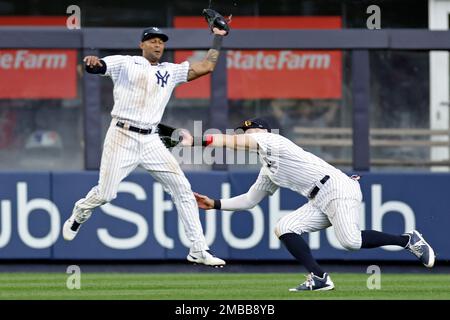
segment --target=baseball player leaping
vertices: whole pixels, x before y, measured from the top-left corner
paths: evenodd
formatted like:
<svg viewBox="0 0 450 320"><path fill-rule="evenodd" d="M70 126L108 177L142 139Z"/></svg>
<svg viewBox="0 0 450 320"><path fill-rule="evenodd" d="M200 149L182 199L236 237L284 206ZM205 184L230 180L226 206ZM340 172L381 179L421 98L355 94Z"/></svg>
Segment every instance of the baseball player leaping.
<svg viewBox="0 0 450 320"><path fill-rule="evenodd" d="M350 177L311 153L307 152L289 140L277 134L271 133L269 125L262 119L246 120L240 128L246 134L226 135L210 135L203 138L203 145L257 151L263 166L258 177L247 193L228 199L214 200L203 195L194 193L199 207L203 209L215 209L236 211L252 208L265 197L272 194L280 187L288 188L310 199L305 205L280 219L275 227L275 233L288 250L309 272L306 281L289 291L318 290L332 290L334 285L329 275L325 273L312 256L310 249L300 234L322 230L333 225L337 239L343 247L349 250L358 250L362 248L374 248L387 245L397 245L410 251L428 268L434 267L435 255L433 250L417 230L401 235L393 235L372 230L361 231L358 225L362 195L357 176Z"/></svg>
<svg viewBox="0 0 450 320"><path fill-rule="evenodd" d="M84 57L87 72L111 77L114 84L114 106L111 114L112 120L105 139L101 161L98 185L91 189L85 197L76 202L71 216L64 224L62 233L65 240L73 240L79 231L81 226L91 215L94 209L113 200L116 196L119 183L139 165L148 171L164 188L172 197L182 221L187 237L193 243L187 259L191 262L214 266L225 266L225 261L214 256L209 250L203 232L195 199L189 183L176 160L157 135L157 128L173 90L179 84L196 79L214 71L223 37L228 32L214 27L214 43L203 61L190 64L188 61L178 64L164 62L160 63L168 36L157 27L144 29L141 39L142 56L111 55L100 59L95 56Z"/></svg>

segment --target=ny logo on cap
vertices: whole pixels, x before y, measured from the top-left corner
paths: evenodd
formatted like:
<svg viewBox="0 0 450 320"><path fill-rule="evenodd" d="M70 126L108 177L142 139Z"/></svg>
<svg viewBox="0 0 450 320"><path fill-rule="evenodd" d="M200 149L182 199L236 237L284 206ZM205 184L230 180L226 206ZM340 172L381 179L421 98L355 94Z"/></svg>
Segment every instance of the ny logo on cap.
<svg viewBox="0 0 450 320"><path fill-rule="evenodd" d="M159 28L155 27L153 27L151 28L155 31L159 31Z"/></svg>
<svg viewBox="0 0 450 320"><path fill-rule="evenodd" d="M244 121L244 126L246 126L247 127L252 125L252 122L248 120Z"/></svg>
<svg viewBox="0 0 450 320"><path fill-rule="evenodd" d="M157 84L162 86L163 88L167 83L168 79L170 75L167 70L164 75L161 74L159 70L155 73L155 74L157 78Z"/></svg>

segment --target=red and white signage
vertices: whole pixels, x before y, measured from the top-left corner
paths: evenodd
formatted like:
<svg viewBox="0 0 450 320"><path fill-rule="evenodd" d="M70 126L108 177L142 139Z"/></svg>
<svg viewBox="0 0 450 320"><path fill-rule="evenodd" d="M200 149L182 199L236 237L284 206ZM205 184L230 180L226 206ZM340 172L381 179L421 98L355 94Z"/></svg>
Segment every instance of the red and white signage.
<svg viewBox="0 0 450 320"><path fill-rule="evenodd" d="M47 50L15 49L13 50L0 50L0 98L19 99L72 99L77 97L77 76L76 72L77 50ZM66 26L66 22L67 16L4 16L0 18L0 26Z"/></svg>
<svg viewBox="0 0 450 320"><path fill-rule="evenodd" d="M77 95L77 77L76 72L77 50L44 50L17 49L13 50L0 50L0 99L11 98L39 99L48 98L74 99Z"/></svg>
<svg viewBox="0 0 450 320"><path fill-rule="evenodd" d="M313 98L317 99L336 98L341 98L342 82L342 51L266 50L229 50L227 54L228 84L228 98L233 99L292 98ZM341 28L341 17L234 17L231 24L232 29L336 29ZM210 98L210 77L207 76L176 88L176 98ZM176 17L174 23L176 28L205 28L205 22L203 18L193 17ZM201 60L205 53L201 51L177 51L174 56L177 63L185 60L196 61Z"/></svg>

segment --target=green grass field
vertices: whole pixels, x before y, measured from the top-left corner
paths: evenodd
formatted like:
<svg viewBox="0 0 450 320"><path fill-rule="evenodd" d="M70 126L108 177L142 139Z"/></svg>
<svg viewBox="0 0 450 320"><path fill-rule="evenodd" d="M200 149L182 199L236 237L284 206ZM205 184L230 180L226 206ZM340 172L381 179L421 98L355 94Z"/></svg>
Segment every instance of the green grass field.
<svg viewBox="0 0 450 320"><path fill-rule="evenodd" d="M366 282L369 275L363 274L332 273L332 278L336 287L335 291L323 292L288 292L288 288L293 287L304 280L298 275L291 273L264 273L258 274L208 273L203 274L195 273L156 273L152 274L132 273L81 273L81 289L68 290L66 286L66 282L69 275L56 273L0 273L0 299L106 299L193 300L232 300L236 299L249 300L324 299L450 299L450 275L434 274L383 274L381 280L381 290L369 290L366 286Z"/></svg>

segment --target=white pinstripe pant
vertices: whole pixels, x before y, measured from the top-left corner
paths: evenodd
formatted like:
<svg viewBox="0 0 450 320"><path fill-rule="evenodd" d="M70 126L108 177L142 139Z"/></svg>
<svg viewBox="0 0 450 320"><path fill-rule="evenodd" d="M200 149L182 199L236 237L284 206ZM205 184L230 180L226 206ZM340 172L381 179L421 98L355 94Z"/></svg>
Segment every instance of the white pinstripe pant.
<svg viewBox="0 0 450 320"><path fill-rule="evenodd" d="M336 237L342 246L349 250L357 250L361 248L361 231L359 225L359 217L361 201L352 199L335 199L330 201L323 211L317 207L310 201L295 211L281 218L278 222L275 228L275 232L278 237L287 233L295 233L299 234L317 231L327 228L333 224Z"/></svg>
<svg viewBox="0 0 450 320"><path fill-rule="evenodd" d="M199 217L198 207L189 182L185 176L178 163L171 153L164 145L157 134L144 135L116 127L114 119L110 126L105 139L101 162L98 185L91 189L85 198L79 200L74 207L75 218L80 224L89 218L93 209L113 200L116 196L119 183L139 165L148 171L157 181L163 185L164 190L171 195L181 219L188 239L193 243L192 249L196 251L208 249Z"/></svg>

